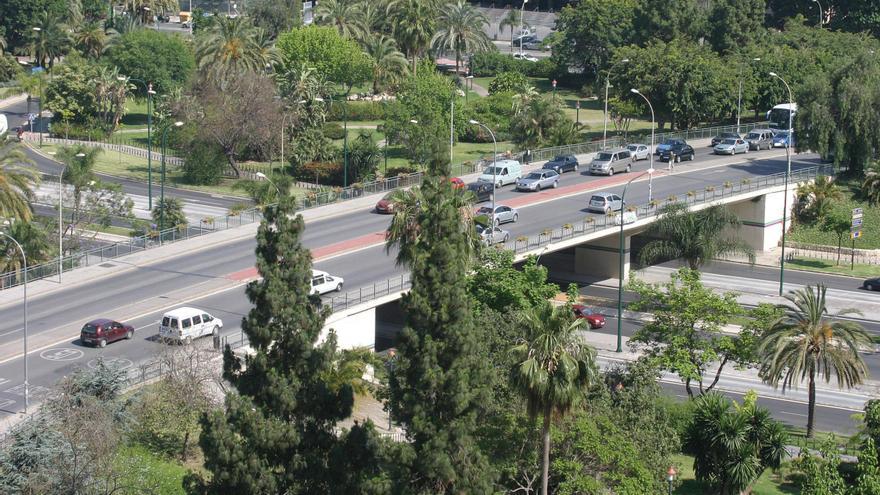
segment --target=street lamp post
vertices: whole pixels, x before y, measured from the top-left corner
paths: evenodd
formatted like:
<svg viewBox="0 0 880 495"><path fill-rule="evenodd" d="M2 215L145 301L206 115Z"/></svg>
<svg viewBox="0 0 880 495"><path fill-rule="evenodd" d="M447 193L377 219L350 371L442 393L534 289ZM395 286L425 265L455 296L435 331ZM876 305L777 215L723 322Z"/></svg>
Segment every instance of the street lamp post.
<svg viewBox="0 0 880 495"><path fill-rule="evenodd" d="M147 97L147 120L148 140L147 144L148 148L148 210L152 210L152 168L151 164L152 152L151 126L152 122L152 95L157 94L152 88L152 84L141 79L122 76L118 76L117 79L121 81L129 80L142 83L146 89Z"/></svg>
<svg viewBox="0 0 880 495"><path fill-rule="evenodd" d="M477 125L487 130L492 138L493 142L493 168L492 213L492 226L494 229L495 223L496 193L497 181L497 143L496 138L492 130L487 126L475 120L472 119L468 122L473 125Z"/></svg>
<svg viewBox="0 0 880 495"><path fill-rule="evenodd" d="M37 116L39 139L39 147L42 148L43 144L42 119L42 106L43 94L42 75L38 76L39 84L39 91L40 95L38 103L38 118ZM40 68L40 73L44 70L42 66L42 60L38 60L37 62ZM32 30L37 33L41 32L41 27L33 27Z"/></svg>
<svg viewBox="0 0 880 495"><path fill-rule="evenodd" d="M19 242L7 233L0 231L0 234L10 239L17 247L22 257L23 263L23 280L24 284L23 303L23 332L24 352L23 356L24 368L24 413L27 414L29 402L29 384L28 380L27 351L28 317L27 294L27 260L25 252Z"/></svg>
<svg viewBox="0 0 880 495"><path fill-rule="evenodd" d="M631 92L640 96L644 99L650 108L652 117L651 138L651 143L649 153L649 159L650 159L648 172L650 172L649 181L649 203L653 200L652 192L653 192L652 184L654 168L653 163L655 140L655 116L653 106L646 96L639 92L637 89L633 88ZM670 156L670 166L671 168L672 159Z"/></svg>
<svg viewBox="0 0 880 495"><path fill-rule="evenodd" d="M823 26L824 22L824 11L821 4L818 0L812 0L817 4L819 11L819 25L820 29Z"/></svg>
<svg viewBox="0 0 880 495"><path fill-rule="evenodd" d="M789 144L786 148L786 152L787 164L784 185L784 195L782 221L782 243L780 261L780 269L779 296L782 296L784 291L784 276L785 254L786 234L788 210L787 202L788 198L788 187L791 170L791 144L793 140L792 118L793 114L792 110L793 106L793 97L791 89L788 83L775 72L769 72L769 75L778 79L784 84L789 94L789 123L788 134Z"/></svg>
<svg viewBox="0 0 880 495"><path fill-rule="evenodd" d="M603 133L602 150L606 149L607 125L608 103L608 96L610 85L610 74L616 65L623 63L628 63L629 59L624 58L611 66L606 73L605 84L604 112L603 115Z"/></svg>
<svg viewBox="0 0 880 495"><path fill-rule="evenodd" d="M255 175L257 178L265 180L269 182L276 190L278 197L278 201L280 204L282 194L279 187L277 185L270 177L265 174L261 172L256 172Z"/></svg>
<svg viewBox="0 0 880 495"><path fill-rule="evenodd" d="M737 133L740 134L741 110L741 105L743 85L743 69L742 65L740 66L739 79L738 99L737 108ZM751 60L756 62L761 60L761 57L756 57Z"/></svg>
<svg viewBox="0 0 880 495"><path fill-rule="evenodd" d="M164 199L164 192L166 172L166 168L165 163L166 159L167 137L168 132L172 127L170 126L163 131L162 140L161 174L160 199L160 205L159 203L160 213L159 230L160 244L162 239L162 234L164 227L164 217L166 205ZM184 123L182 121L174 122L173 127L181 127Z"/></svg>
<svg viewBox="0 0 880 495"><path fill-rule="evenodd" d="M650 169L629 180L624 187L621 197L620 222L619 239L619 281L618 294L617 317L617 345L616 352L622 352L622 315L623 284L625 276L624 269L624 256L625 252L624 233L625 217L624 219L626 193L629 185L646 174L652 175L654 170Z"/></svg>
<svg viewBox="0 0 880 495"><path fill-rule="evenodd" d="M520 54L522 59L523 53L523 44L524 32L523 34L524 26L524 9L529 0L523 0L521 9L520 22L520 30L519 34L520 48Z"/></svg>

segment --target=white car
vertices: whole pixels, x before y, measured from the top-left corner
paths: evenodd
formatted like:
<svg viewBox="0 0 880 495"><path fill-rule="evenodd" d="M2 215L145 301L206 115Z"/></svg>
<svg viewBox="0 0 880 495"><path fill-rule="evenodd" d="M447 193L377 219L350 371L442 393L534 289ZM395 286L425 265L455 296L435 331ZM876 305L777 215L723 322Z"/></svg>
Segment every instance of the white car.
<svg viewBox="0 0 880 495"><path fill-rule="evenodd" d="M209 335L218 336L223 324L222 320L213 316L206 312L192 307L182 307L164 314L159 326L159 334L162 339L190 344L194 339Z"/></svg>
<svg viewBox="0 0 880 495"><path fill-rule="evenodd" d="M516 52L513 54L513 58L533 62L537 62L539 59L535 57L525 53Z"/></svg>
<svg viewBox="0 0 880 495"><path fill-rule="evenodd" d="M315 294L322 295L334 291L342 291L344 281L342 277L332 276L326 272L318 270L312 270L311 294Z"/></svg>
<svg viewBox="0 0 880 495"><path fill-rule="evenodd" d="M650 151L647 145L641 144L629 144L625 147L630 151L634 161L643 160L647 160L650 156Z"/></svg>

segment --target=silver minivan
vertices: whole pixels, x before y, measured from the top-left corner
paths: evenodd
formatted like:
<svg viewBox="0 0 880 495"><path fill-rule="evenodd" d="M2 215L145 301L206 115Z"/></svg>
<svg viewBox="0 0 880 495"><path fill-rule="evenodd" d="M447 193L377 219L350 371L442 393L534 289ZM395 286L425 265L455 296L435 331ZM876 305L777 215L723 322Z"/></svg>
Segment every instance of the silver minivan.
<svg viewBox="0 0 880 495"><path fill-rule="evenodd" d="M630 173L633 160L631 151L627 149L617 149L615 150L603 151L596 154L590 165L590 174L614 175L614 173L625 171Z"/></svg>
<svg viewBox="0 0 880 495"><path fill-rule="evenodd" d="M490 161L476 181L481 182L486 182L491 184L494 178L497 188L509 184L515 184L522 176L522 167L519 161L507 159L495 161L494 166Z"/></svg>
<svg viewBox="0 0 880 495"><path fill-rule="evenodd" d="M749 150L758 150L765 149L770 150L773 146L773 142L774 132L770 129L754 129L748 133L744 139L748 144Z"/></svg>

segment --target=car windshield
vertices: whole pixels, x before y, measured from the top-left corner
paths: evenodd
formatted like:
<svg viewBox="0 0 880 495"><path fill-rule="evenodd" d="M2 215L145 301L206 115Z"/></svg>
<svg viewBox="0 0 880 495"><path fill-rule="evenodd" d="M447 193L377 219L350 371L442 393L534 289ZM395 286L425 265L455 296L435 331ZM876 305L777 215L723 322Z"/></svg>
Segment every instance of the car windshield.
<svg viewBox="0 0 880 495"><path fill-rule="evenodd" d="M612 156L610 153L599 153L596 157L597 160L602 161L607 161L611 160Z"/></svg>
<svg viewBox="0 0 880 495"><path fill-rule="evenodd" d="M747 137L747 139L758 139L760 136L760 134L756 133L749 133Z"/></svg>
<svg viewBox="0 0 880 495"><path fill-rule="evenodd" d="M603 203L607 200L606 199L604 196L602 196L595 195L591 197L591 202Z"/></svg>
<svg viewBox="0 0 880 495"><path fill-rule="evenodd" d="M732 139L724 139L721 144L726 145L732 145L736 144L736 140Z"/></svg>
<svg viewBox="0 0 880 495"><path fill-rule="evenodd" d="M542 174L538 172L532 172L526 177L527 179L538 180L542 178Z"/></svg>
<svg viewBox="0 0 880 495"><path fill-rule="evenodd" d="M666 141L663 143L669 146L678 145L683 144L683 142L679 140L675 139L671 139Z"/></svg>
<svg viewBox="0 0 880 495"><path fill-rule="evenodd" d="M557 162L562 162L566 160L566 157L561 155L557 156L556 156L550 161Z"/></svg>
<svg viewBox="0 0 880 495"><path fill-rule="evenodd" d="M477 210L477 214L482 214L489 215L492 213L492 209L489 207L482 207Z"/></svg>
<svg viewBox="0 0 880 495"><path fill-rule="evenodd" d="M739 136L737 134L733 133L723 133L722 136L724 138L738 138Z"/></svg>
<svg viewBox="0 0 880 495"><path fill-rule="evenodd" d="M628 144L627 149L631 151L635 151L639 148L638 147L637 145L629 145Z"/></svg>
<svg viewBox="0 0 880 495"><path fill-rule="evenodd" d="M781 131L776 134L775 137L779 139L786 139L788 135L788 132L786 131Z"/></svg>
<svg viewBox="0 0 880 495"><path fill-rule="evenodd" d="M97 333L97 327L91 324L87 324L82 328L82 332L85 333L89 334L93 334Z"/></svg>
<svg viewBox="0 0 880 495"><path fill-rule="evenodd" d="M489 166L491 167L486 167L483 172L484 175L498 175L502 174L503 167L495 167Z"/></svg>

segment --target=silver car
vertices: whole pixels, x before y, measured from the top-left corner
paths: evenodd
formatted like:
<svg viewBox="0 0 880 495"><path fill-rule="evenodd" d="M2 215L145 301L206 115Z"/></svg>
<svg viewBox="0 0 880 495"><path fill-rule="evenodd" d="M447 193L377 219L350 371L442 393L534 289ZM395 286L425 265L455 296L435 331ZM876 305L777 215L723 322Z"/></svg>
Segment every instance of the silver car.
<svg viewBox="0 0 880 495"><path fill-rule="evenodd" d="M723 140L713 148L715 154L726 154L735 155L739 153L747 153L749 150L749 145L744 139L735 139L731 138Z"/></svg>
<svg viewBox="0 0 880 495"><path fill-rule="evenodd" d="M554 188L558 187L559 179L559 175L553 170L543 169L530 173L526 176L518 180L516 184L516 189L523 191L539 191L544 188Z"/></svg>
<svg viewBox="0 0 880 495"><path fill-rule="evenodd" d="M595 212L606 213L606 214L612 211L622 210L625 204L621 197L613 193L607 192L599 192L592 195L588 203L588 211Z"/></svg>
<svg viewBox="0 0 880 495"><path fill-rule="evenodd" d="M484 244L489 245L500 243L504 243L508 241L511 233L496 226L494 227L484 227L477 225L475 230Z"/></svg>
<svg viewBox="0 0 880 495"><path fill-rule="evenodd" d="M650 150L647 145L641 144L628 144L625 149L629 150L632 156L635 161L641 160L645 160L649 159L650 155Z"/></svg>
<svg viewBox="0 0 880 495"><path fill-rule="evenodd" d="M495 208L494 221L496 226L505 223L515 223L518 219L518 211L514 208L503 205L497 205ZM476 211L476 216L484 215L491 219L493 215L492 214L492 207L483 206Z"/></svg>

